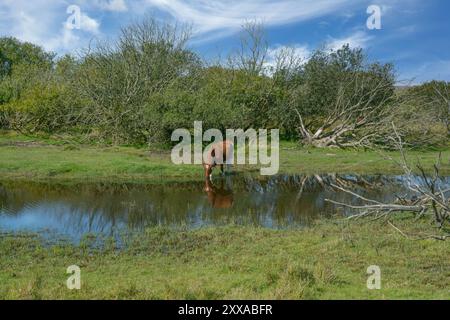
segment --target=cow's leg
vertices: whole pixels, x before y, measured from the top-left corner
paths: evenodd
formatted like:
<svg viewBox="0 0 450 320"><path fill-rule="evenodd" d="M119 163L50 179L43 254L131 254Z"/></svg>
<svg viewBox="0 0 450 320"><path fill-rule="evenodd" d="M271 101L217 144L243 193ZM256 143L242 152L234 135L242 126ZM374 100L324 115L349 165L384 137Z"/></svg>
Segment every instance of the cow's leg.
<svg viewBox="0 0 450 320"><path fill-rule="evenodd" d="M221 174L224 175L224 166L225 165L221 164L220 165Z"/></svg>

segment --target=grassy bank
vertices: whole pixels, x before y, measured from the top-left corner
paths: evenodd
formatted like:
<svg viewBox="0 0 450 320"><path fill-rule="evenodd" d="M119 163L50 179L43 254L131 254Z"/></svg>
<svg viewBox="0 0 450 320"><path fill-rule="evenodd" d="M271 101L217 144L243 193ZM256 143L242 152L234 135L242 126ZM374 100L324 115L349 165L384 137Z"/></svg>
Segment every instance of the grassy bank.
<svg viewBox="0 0 450 320"><path fill-rule="evenodd" d="M201 179L203 173L200 165L184 165L176 166L171 163L169 151L153 150L131 147L106 147L74 144L61 140L32 138L3 132L0 136L0 175L2 179L60 181L115 181L138 182L156 182L172 180L178 180ZM306 149L298 147L295 143L282 142L280 146L280 173L392 173L401 173L400 169L391 161L383 158L378 152L358 150L320 149ZM436 159L439 151L412 151L407 154L413 163L419 160L425 166L431 166ZM446 174L450 173L450 150L442 151L443 167L442 173ZM256 171L258 167L242 166L235 166L234 170L243 172ZM390 156L399 158L398 153L392 152Z"/></svg>
<svg viewBox="0 0 450 320"><path fill-rule="evenodd" d="M332 220L318 223L310 229L277 231L251 227L231 227L210 228L193 231L176 231L159 228L150 229L144 234L130 242L128 249L119 251L110 242L101 250L90 249L88 239L79 245L60 245L44 246L38 238L30 236L14 236L3 234L0 239L0 298L39 299L57 298L168 299L239 299L243 298L308 299L344 298L383 299L411 298L450 299L450 266L448 241L426 240L415 241L407 239L389 225L381 222L364 222L360 224ZM66 267L74 264L81 267L81 290L67 290L66 285ZM366 270L369 265L378 265L381 269L381 290L368 290L366 286L367 277ZM411 219L406 220L396 219L395 225L406 232L417 233L428 233L431 227L426 220L412 226Z"/></svg>

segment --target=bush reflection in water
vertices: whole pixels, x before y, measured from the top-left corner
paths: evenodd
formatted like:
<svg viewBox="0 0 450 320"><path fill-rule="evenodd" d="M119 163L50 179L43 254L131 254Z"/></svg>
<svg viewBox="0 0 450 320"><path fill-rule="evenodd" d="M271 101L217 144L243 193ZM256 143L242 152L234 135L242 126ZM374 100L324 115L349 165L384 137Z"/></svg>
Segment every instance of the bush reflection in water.
<svg viewBox="0 0 450 320"><path fill-rule="evenodd" d="M122 231L138 231L150 226L158 225L194 228L210 225L221 225L229 223L258 225L271 228L280 228L306 226L314 219L338 214L343 215L351 213L324 201L328 198L341 202L358 203L351 195L333 190L328 184L334 183L356 191L360 194L381 201L394 201L396 193L403 196L406 192L403 176L365 176L328 174L326 175L279 175L264 179L247 176L230 176L215 179L212 183L202 182L142 185L138 184L107 184L103 183L91 184L67 185L32 183L13 183L5 182L0 184L0 230L5 231L37 231L48 230L77 240L85 233L99 233L110 236ZM443 182L448 184L449 178Z"/></svg>

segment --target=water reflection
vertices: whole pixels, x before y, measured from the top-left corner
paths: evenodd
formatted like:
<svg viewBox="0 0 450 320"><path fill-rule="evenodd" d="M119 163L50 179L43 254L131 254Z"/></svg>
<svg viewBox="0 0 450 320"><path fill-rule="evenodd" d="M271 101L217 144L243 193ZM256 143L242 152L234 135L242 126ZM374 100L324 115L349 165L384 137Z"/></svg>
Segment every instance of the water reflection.
<svg viewBox="0 0 450 320"><path fill-rule="evenodd" d="M205 184L204 191L206 192L209 202L213 208L230 208L233 204L234 199L231 184L231 178L229 176L223 179L220 179L220 187L216 187L213 183L209 178L205 179Z"/></svg>
<svg viewBox="0 0 450 320"><path fill-rule="evenodd" d="M12 231L27 230L35 231L50 230L76 240L86 233L99 233L107 235L114 235L124 230L136 232L149 226L158 225L175 226L183 225L193 228L209 225L220 225L230 223L258 225L271 228L280 228L306 225L315 219L336 214L349 214L325 201L326 197L336 201L358 204L358 200L343 192L337 192L328 185L332 183L347 187L364 196L387 202L394 200L396 194L403 196L408 194L403 176L365 176L328 174L330 175L279 175L264 179L247 176L237 176L217 179L212 182L202 182L154 185L124 184L83 184L72 186L52 184L22 183L0 183L0 230ZM449 178L443 182L449 185Z"/></svg>

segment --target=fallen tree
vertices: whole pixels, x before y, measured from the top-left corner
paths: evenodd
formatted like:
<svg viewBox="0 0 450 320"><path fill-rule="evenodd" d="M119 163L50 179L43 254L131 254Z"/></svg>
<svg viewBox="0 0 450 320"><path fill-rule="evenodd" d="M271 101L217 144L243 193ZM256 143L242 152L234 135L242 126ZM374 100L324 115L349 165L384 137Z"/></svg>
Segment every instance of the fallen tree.
<svg viewBox="0 0 450 320"><path fill-rule="evenodd" d="M395 78L392 64L368 63L366 58L361 49L352 49L347 45L336 51L318 51L311 58L297 73L300 74L298 80L291 76L296 85L291 85L287 103L292 111L292 116L297 117L297 131L302 144L320 147L328 147L332 146L343 147L360 146L380 136L380 129L385 127L381 125L389 117L395 92Z"/></svg>
<svg viewBox="0 0 450 320"><path fill-rule="evenodd" d="M369 82L366 74L355 73L349 77L348 83L342 84L339 89L334 103L327 112L320 125L315 127L311 122L305 122L301 112L295 108L299 121L298 130L303 143L319 147L327 147L331 146L346 147L361 146L381 134L382 122L388 117L388 103L392 98L392 92L389 90L391 85L382 79L378 79L377 83ZM370 84L371 88L367 88Z"/></svg>
<svg viewBox="0 0 450 320"><path fill-rule="evenodd" d="M419 164L415 165L422 180L421 184L413 173L411 166L408 162L403 146L402 140L394 125L393 127L394 135L389 138L396 144L401 156L400 162L390 157L390 159L396 163L403 169L406 180L406 185L412 195L411 197L402 196L397 196L395 203L385 203L364 197L347 188L332 183L331 186L337 190L350 194L364 204L358 205L339 202L329 199L325 201L341 206L357 210L359 213L349 216L349 219L354 219L371 216L376 219L385 217L389 219L391 215L400 212L412 212L416 214L417 218L427 215L431 216L439 229L443 229L444 225L450 221L450 187L444 183L444 178L440 175L441 159L440 154L433 168L432 174L427 174L425 169ZM450 234L427 236L444 241ZM388 221L394 227L392 223Z"/></svg>

